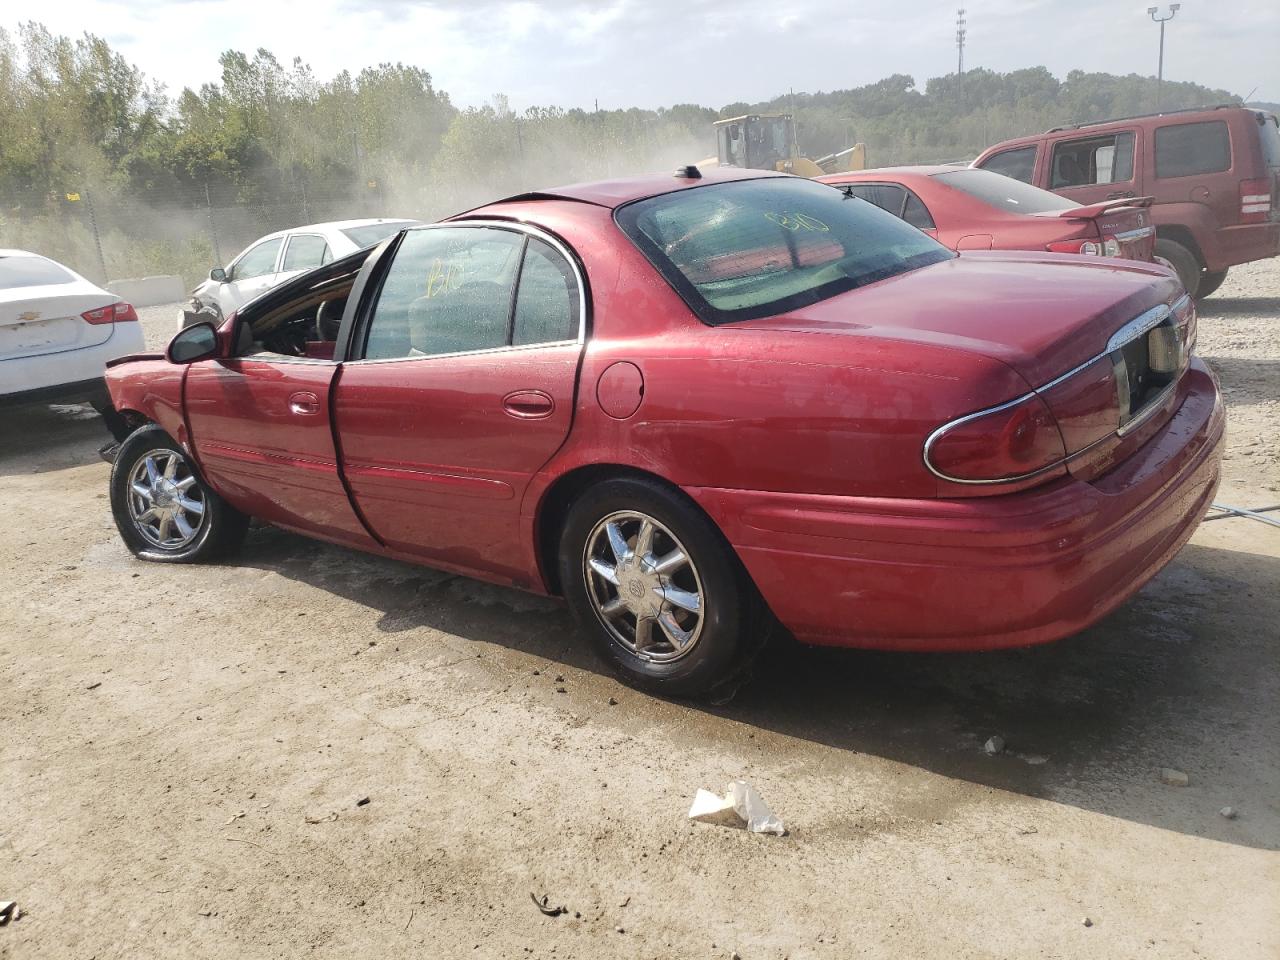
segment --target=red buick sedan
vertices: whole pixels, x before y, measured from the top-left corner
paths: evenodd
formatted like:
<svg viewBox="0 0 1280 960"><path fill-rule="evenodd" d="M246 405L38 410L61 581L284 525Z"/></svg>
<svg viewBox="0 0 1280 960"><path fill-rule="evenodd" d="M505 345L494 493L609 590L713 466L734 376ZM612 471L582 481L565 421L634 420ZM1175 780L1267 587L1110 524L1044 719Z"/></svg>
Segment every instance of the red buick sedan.
<svg viewBox="0 0 1280 960"><path fill-rule="evenodd" d="M200 323L177 334L165 354L117 361L106 374L114 404L132 428L113 461L110 501L121 536L136 556L155 561L209 560L239 545L251 516L323 540L565 598L607 661L633 684L678 695L704 695L736 680L774 624L811 643L917 650L976 650L1057 640L1095 622L1149 580L1191 535L1217 488L1224 415L1213 374L1194 356L1195 309L1167 270L1125 261L986 252L958 255L885 211L812 181L746 170L700 176L691 168L673 177L593 183L521 195L434 225L408 228L375 249L322 267L252 301L219 327Z"/></svg>
<svg viewBox="0 0 1280 960"><path fill-rule="evenodd" d="M886 209L956 250L1032 250L1153 261L1155 234L1147 209L1153 198L1123 198L1086 205L991 171L949 166L912 166L875 169L827 176L818 179Z"/></svg>

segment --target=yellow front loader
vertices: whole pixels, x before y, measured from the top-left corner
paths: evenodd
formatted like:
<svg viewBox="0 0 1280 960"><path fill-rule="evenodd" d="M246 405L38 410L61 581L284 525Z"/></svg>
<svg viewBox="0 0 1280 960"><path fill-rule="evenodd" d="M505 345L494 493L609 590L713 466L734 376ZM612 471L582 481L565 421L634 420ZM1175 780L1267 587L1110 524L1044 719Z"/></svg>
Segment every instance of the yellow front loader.
<svg viewBox="0 0 1280 960"><path fill-rule="evenodd" d="M801 154L796 140L794 119L790 113L769 115L748 115L716 121L714 125L716 132L718 157L698 165L771 170L812 178L825 174L866 169L866 145L860 142L845 150L813 160Z"/></svg>

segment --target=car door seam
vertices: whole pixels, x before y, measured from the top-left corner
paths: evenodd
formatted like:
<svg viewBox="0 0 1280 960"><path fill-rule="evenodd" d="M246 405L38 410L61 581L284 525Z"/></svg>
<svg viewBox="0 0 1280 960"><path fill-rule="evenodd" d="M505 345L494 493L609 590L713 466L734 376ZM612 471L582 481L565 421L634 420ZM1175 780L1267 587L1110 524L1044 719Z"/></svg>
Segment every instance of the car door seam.
<svg viewBox="0 0 1280 960"><path fill-rule="evenodd" d="M388 546L372 527L355 497L345 470L345 460L338 423L337 400L342 375L345 369L345 363L339 362L330 383L327 402L331 436L335 452L335 467L337 476L353 512L363 528L374 541L384 548Z"/></svg>

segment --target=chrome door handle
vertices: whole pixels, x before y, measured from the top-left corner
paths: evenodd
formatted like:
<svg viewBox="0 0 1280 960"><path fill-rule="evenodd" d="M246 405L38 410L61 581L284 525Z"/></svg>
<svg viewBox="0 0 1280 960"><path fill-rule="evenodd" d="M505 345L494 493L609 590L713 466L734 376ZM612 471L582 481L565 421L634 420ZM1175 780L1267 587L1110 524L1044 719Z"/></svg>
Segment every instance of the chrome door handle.
<svg viewBox="0 0 1280 960"><path fill-rule="evenodd" d="M320 412L320 399L312 392L296 392L289 397L289 411L296 415L313 415Z"/></svg>

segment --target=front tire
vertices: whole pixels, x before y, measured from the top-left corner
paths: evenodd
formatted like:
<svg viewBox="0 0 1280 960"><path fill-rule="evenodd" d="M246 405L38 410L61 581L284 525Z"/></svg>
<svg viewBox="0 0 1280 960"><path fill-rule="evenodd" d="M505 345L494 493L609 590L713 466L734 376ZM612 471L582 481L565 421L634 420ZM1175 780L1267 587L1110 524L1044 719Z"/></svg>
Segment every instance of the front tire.
<svg viewBox="0 0 1280 960"><path fill-rule="evenodd" d="M767 637L770 617L752 582L720 532L700 510L680 494L653 480L621 477L593 486L570 507L560 541L560 580L574 617L589 633L599 654L625 682L645 690L671 696L727 699L745 677L749 665Z"/></svg>
<svg viewBox="0 0 1280 960"><path fill-rule="evenodd" d="M133 555L149 561L183 563L207 562L226 555L238 547L247 532L248 518L228 504L209 488L184 450L159 425L149 424L134 431L125 439L115 457L110 480L110 497L113 516L122 539Z"/></svg>

